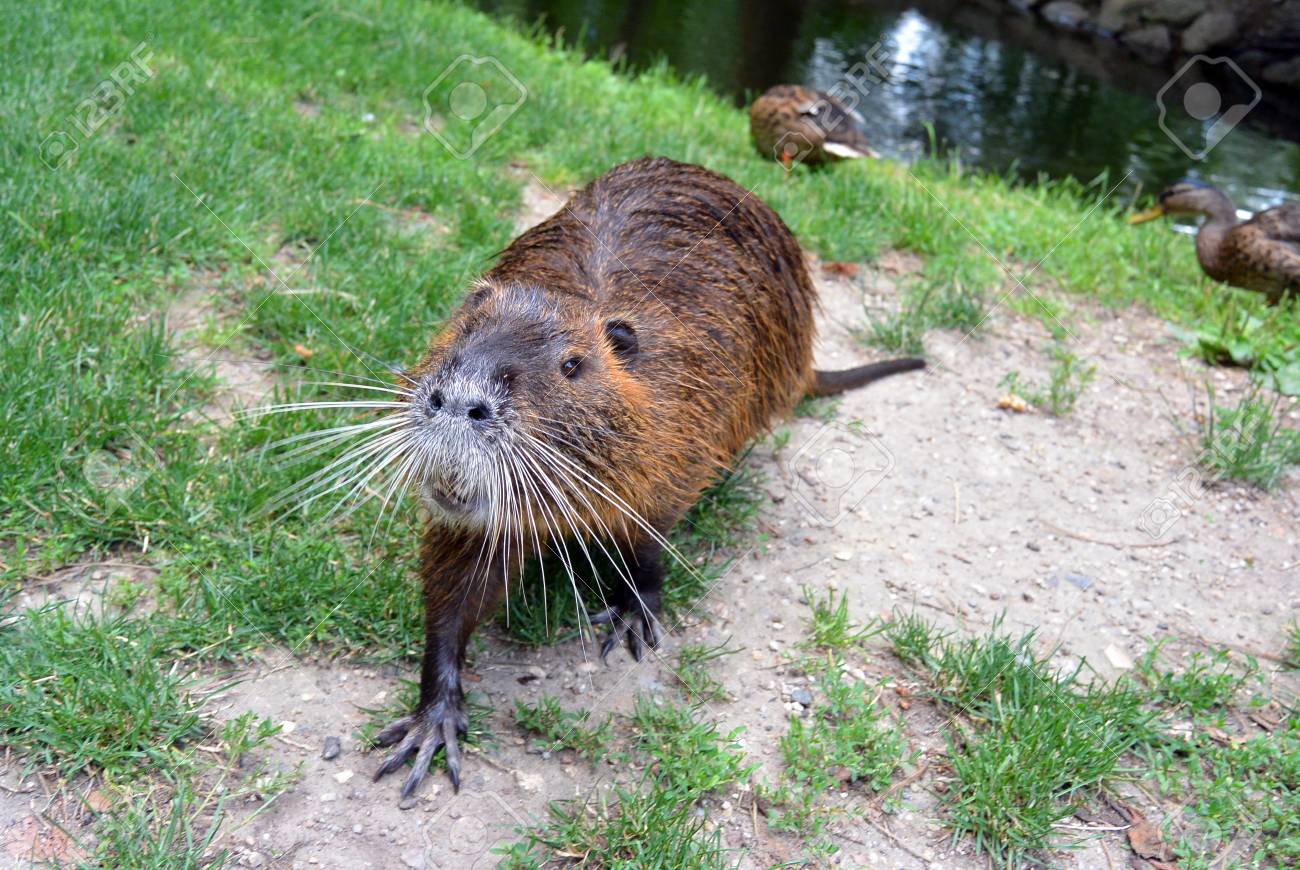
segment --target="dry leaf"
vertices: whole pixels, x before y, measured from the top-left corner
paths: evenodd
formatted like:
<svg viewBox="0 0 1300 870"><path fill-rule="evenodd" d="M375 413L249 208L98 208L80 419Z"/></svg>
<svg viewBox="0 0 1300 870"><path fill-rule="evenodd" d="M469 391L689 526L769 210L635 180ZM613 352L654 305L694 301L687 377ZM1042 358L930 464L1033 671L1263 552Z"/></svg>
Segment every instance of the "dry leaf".
<svg viewBox="0 0 1300 870"><path fill-rule="evenodd" d="M93 812L97 814L102 814L111 808L113 804L110 798L101 789L94 789L86 798L86 806Z"/></svg>
<svg viewBox="0 0 1300 870"><path fill-rule="evenodd" d="M1142 813L1130 805L1116 801L1115 806L1128 817L1130 827L1127 832L1128 840L1131 848L1136 855L1153 862L1171 862L1174 856L1169 846L1163 841L1159 828L1147 820Z"/></svg>
<svg viewBox="0 0 1300 870"><path fill-rule="evenodd" d="M860 265L856 263L846 262L828 261L823 264L823 268L826 272L846 277L854 277L860 272Z"/></svg>
<svg viewBox="0 0 1300 870"><path fill-rule="evenodd" d="M314 355L314 351L308 348L299 342L293 348L295 353L304 359L309 359Z"/></svg>

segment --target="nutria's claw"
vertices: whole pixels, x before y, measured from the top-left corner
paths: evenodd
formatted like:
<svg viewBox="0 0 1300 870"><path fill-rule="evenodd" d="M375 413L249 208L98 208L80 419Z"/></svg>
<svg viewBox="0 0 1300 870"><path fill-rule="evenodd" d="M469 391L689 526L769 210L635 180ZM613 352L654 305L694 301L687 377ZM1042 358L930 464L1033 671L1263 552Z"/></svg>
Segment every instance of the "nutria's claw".
<svg viewBox="0 0 1300 870"><path fill-rule="evenodd" d="M659 621L653 612L638 605L632 605L635 612L630 618L626 615L627 608L619 606L612 606L591 617L592 625L609 624L609 629L601 648L601 660L608 666L607 657L621 641L625 641L628 648L635 661L640 662L644 655L644 647L658 648L662 635Z"/></svg>
<svg viewBox="0 0 1300 870"><path fill-rule="evenodd" d="M467 732L468 721L459 703L444 701L429 706L411 715L400 718L382 730L375 738L375 745L383 747L397 745L373 776L376 781L400 768L415 754L414 766L402 787L401 796L404 801L412 796L428 773L429 764L438 749L445 748L445 761L454 790L458 791L460 782L460 765L458 735Z"/></svg>

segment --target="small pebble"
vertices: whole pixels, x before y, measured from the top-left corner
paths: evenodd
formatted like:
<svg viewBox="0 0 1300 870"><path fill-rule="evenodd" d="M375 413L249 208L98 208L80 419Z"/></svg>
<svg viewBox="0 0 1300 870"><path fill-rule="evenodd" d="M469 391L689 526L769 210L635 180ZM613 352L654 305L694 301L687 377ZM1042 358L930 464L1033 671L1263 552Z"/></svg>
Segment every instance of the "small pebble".
<svg viewBox="0 0 1300 870"><path fill-rule="evenodd" d="M341 752L341 739L336 736L326 736L321 755L322 760L332 760L338 757Z"/></svg>

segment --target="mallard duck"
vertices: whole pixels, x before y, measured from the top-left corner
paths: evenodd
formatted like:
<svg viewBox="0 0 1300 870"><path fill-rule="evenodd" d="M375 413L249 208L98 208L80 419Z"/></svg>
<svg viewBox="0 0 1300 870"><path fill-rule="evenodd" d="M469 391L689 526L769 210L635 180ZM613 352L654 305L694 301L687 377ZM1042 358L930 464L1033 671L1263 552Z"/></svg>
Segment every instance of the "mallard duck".
<svg viewBox="0 0 1300 870"><path fill-rule="evenodd" d="M1196 236L1197 257L1203 269L1210 277L1234 286L1263 293L1273 305L1288 295L1300 293L1300 204L1289 203L1262 211L1245 222L1239 219L1232 201L1218 189L1197 180L1182 180L1161 192L1156 207L1128 218L1130 224L1138 224L1169 214L1199 213L1208 216Z"/></svg>
<svg viewBox="0 0 1300 870"><path fill-rule="evenodd" d="M824 92L797 85L777 85L768 90L752 104L750 111L751 133L758 150L779 160L788 168L796 161L814 165L834 160L881 156L868 145L865 137L856 125L863 117Z"/></svg>

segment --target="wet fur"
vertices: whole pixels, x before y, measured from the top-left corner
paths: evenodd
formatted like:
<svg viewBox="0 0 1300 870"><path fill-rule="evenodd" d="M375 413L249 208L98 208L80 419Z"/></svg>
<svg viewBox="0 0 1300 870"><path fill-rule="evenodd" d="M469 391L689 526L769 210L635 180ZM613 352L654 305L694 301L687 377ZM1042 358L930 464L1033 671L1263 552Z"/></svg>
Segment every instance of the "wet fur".
<svg viewBox="0 0 1300 870"><path fill-rule="evenodd" d="M635 591L611 589L612 607L596 618L614 628L603 652L624 638L635 656L658 639L655 617L663 574L662 539L741 448L809 393L850 387L890 372L863 370L831 385L812 370L815 290L794 237L773 210L731 180L697 166L647 158L619 166L580 190L562 211L519 237L481 280L406 379L411 384L437 384L442 372L470 365L492 384L494 412L502 415L500 430L484 425L485 438L510 438L512 426L532 432L609 490L609 498L572 499L575 515L562 521L538 506L505 541L486 541L483 530L436 515L425 533L420 560L427 620L419 709L380 734L380 745L399 744L377 775L395 770L417 751L416 766L402 792L407 796L418 786L433 752L445 743L454 756L456 733L465 727L459 674L469 636L500 602L527 557L553 533L600 541L612 549ZM561 374L559 362L571 354L583 361L573 378ZM434 387L420 388L411 402L426 401ZM448 760L455 783L459 766Z"/></svg>

